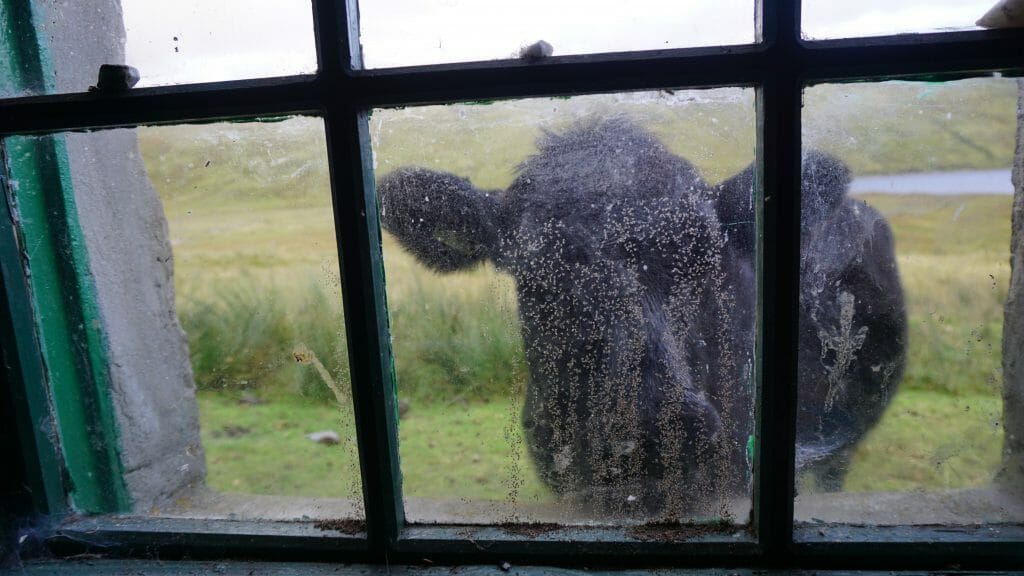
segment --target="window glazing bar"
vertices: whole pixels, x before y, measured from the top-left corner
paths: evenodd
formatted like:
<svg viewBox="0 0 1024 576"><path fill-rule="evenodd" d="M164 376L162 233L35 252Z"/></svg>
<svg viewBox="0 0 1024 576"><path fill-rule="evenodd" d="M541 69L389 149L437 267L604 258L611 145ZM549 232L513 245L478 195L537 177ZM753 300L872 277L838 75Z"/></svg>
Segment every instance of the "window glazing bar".
<svg viewBox="0 0 1024 576"><path fill-rule="evenodd" d="M192 122L210 122L301 114L320 114L323 91L316 76L289 77L145 88L114 94L87 93L38 96L0 100L0 134L31 134L144 125Z"/></svg>
<svg viewBox="0 0 1024 576"><path fill-rule="evenodd" d="M47 132L157 123L223 120L229 118L317 112L339 97L365 109L374 107L664 88L694 88L732 85L751 86L773 75L782 67L796 67L807 82L877 80L893 77L923 77L945 79L1003 71L1012 74L1024 74L1024 29L956 32L814 42L781 42L765 21L765 44L756 45L557 57L533 64L511 60L363 71L347 71L348 55L335 54L344 79L322 66L319 76L300 76L135 89L121 94L85 93L0 99L0 134ZM346 84L340 95L328 85L333 82ZM348 46L332 46L333 50L349 52Z"/></svg>
<svg viewBox="0 0 1024 576"><path fill-rule="evenodd" d="M404 522L398 450L396 392L385 298L381 238L377 214L372 167L372 155L365 111L345 102L351 83L349 73L352 59L347 32L356 23L355 2L346 0L319 0L314 3L318 57L321 73L325 80L325 119L335 225L340 263L356 429L370 553L377 561L384 562L397 541L399 532Z"/></svg>
<svg viewBox="0 0 1024 576"><path fill-rule="evenodd" d="M767 563L783 565L790 563L793 531L794 457L796 388L797 382L800 219L800 120L801 98L798 61L779 57L772 75L758 90L758 172L754 182L760 182L759 215L761 233L759 245L759 325L756 357L759 389L757 410L758 444L755 452L754 527ZM781 54L798 52L799 0L777 0L763 3L763 33Z"/></svg>
<svg viewBox="0 0 1024 576"><path fill-rule="evenodd" d="M945 80L997 71L1005 71L1012 75L1024 74L1024 28L905 35L871 38L800 42L799 47L802 75L807 82L872 80L899 77L924 77L935 75Z"/></svg>

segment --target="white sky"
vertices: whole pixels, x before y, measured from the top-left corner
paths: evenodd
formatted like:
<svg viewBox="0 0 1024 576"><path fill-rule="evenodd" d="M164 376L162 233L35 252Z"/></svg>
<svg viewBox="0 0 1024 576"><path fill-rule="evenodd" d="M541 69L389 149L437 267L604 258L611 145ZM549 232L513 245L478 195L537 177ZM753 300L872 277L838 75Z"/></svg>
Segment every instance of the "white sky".
<svg viewBox="0 0 1024 576"><path fill-rule="evenodd" d="M367 67L379 67L503 58L513 56L521 46L543 39L552 44L556 55L628 50L750 43L754 38L754 0L512 0L363 0L360 5L364 59ZM310 0L122 0L127 36L127 63L138 67L142 75L140 86L310 73L316 70ZM831 38L933 30L969 28L996 0L804 0L804 35L813 38Z"/></svg>

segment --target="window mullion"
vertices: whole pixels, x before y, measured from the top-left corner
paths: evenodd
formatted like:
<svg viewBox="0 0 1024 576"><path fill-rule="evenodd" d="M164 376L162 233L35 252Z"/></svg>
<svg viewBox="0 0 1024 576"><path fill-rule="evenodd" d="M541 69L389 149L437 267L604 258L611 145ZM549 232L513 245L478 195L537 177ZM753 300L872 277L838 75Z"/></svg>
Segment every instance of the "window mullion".
<svg viewBox="0 0 1024 576"><path fill-rule="evenodd" d="M760 220L762 231L759 259L759 298L760 320L757 352L760 387L758 413L759 444L755 456L755 524L760 544L768 562L786 562L792 550L795 434L795 417L798 346L800 214L800 169L801 165L800 112L801 98L799 60L799 0L765 1L763 20L765 39L772 43L770 54L774 72L758 90L758 178L760 184Z"/></svg>
<svg viewBox="0 0 1024 576"><path fill-rule="evenodd" d="M761 314L758 347L760 392L758 421L759 443L755 458L755 525L764 551L772 557L783 553L791 544L793 525L793 504L795 416L797 364L799 271L799 188L800 184L799 89L795 76L769 79L758 92L759 140L758 153L760 157L758 180L761 184L761 207L762 239L760 257L759 297Z"/></svg>
<svg viewBox="0 0 1024 576"><path fill-rule="evenodd" d="M357 26L354 0L319 0L314 2L318 54L324 107L335 222L342 282L349 358L352 373L353 399L370 552L382 561L395 544L404 519L397 442L397 403L390 348L379 228L374 192L370 141L365 112L352 103L352 78L349 72L355 55L350 47L348 31Z"/></svg>

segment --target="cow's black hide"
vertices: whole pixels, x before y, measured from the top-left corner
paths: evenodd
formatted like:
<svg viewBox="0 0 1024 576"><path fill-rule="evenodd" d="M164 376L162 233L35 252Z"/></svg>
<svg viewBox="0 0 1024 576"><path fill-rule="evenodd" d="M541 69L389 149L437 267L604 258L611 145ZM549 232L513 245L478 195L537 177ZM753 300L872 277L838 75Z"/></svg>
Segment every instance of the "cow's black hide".
<svg viewBox="0 0 1024 576"><path fill-rule="evenodd" d="M378 187L383 225L421 262L440 273L459 270L487 260L514 278L530 378L522 418L530 452L546 484L557 493L576 495L607 511L639 510L671 516L705 510L749 489L754 386L752 372L755 325L755 226L752 167L715 187L706 184L691 164L667 151L653 136L622 117L587 123L542 139L507 191L482 191L456 175L405 167L382 178ZM813 152L805 160L803 176L800 345L797 465L815 473L824 488L838 489L852 447L881 414L901 376L904 361L905 313L889 227L875 210L846 196L848 171L837 159Z"/></svg>

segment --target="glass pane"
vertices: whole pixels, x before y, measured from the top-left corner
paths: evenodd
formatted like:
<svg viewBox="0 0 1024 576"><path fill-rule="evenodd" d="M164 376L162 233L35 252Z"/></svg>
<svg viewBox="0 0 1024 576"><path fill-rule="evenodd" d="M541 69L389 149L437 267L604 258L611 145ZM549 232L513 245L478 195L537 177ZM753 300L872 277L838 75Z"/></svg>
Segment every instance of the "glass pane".
<svg viewBox="0 0 1024 576"><path fill-rule="evenodd" d="M796 519L883 524L938 524L1022 520L1024 505L998 473L1012 451L1003 434L1015 409L1003 370L1013 358L1003 358L1003 324L1010 272L1011 169L1016 127L1017 86L1012 80L994 78L942 83L897 82L815 86L805 92L799 407Z"/></svg>
<svg viewBox="0 0 1024 576"><path fill-rule="evenodd" d="M383 226L387 292L401 408L400 447L407 518L414 522L587 522L724 520L744 524L750 512L751 365L754 315L752 161L755 140L753 90L723 89L710 91L640 93L374 111L370 121Z"/></svg>
<svg viewBox="0 0 1024 576"><path fill-rule="evenodd" d="M48 144L55 152L46 159L66 173L63 186L42 187L18 179L17 192L20 206L62 198L74 210L73 225L81 228L98 314L91 323L100 328L106 345L99 358L106 364L126 487L136 513L167 516L278 519L362 519L361 491L323 123L319 118L294 117L275 122L150 127L48 137L7 139L8 151L15 162L25 158L31 144Z"/></svg>
<svg viewBox="0 0 1024 576"><path fill-rule="evenodd" d="M0 58L10 65L0 67L0 96L49 93L85 92L97 84L98 71L101 64L129 64L139 71L138 87L314 73L317 68L310 0L226 0L215 2L192 0L165 2L153 0L98 0L89 2L24 2L25 7L0 9L0 30L7 30L6 38L0 40Z"/></svg>
<svg viewBox="0 0 1024 576"><path fill-rule="evenodd" d="M675 2L644 0L625 5L607 0L589 0L476 2L396 0L359 1L360 35L364 67L374 68L513 58L522 57L532 61L549 54L566 55L754 43L755 39L755 4L753 0L735 0ZM546 42L549 51L533 45L541 41Z"/></svg>
<svg viewBox="0 0 1024 576"><path fill-rule="evenodd" d="M837 2L830 0L802 0L802 34L805 39L833 39L908 33L919 33L977 29L976 22L991 9L996 0L863 0L856 2Z"/></svg>
<svg viewBox="0 0 1024 576"><path fill-rule="evenodd" d="M146 0L121 0L124 14L127 63L137 67L141 73L140 86L217 81L313 73L317 71L311 0L219 0L215 2L200 0L180 0L173 2Z"/></svg>

